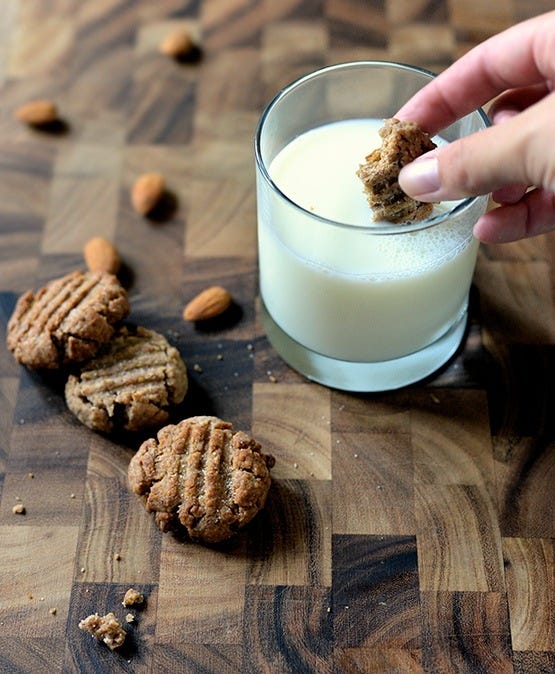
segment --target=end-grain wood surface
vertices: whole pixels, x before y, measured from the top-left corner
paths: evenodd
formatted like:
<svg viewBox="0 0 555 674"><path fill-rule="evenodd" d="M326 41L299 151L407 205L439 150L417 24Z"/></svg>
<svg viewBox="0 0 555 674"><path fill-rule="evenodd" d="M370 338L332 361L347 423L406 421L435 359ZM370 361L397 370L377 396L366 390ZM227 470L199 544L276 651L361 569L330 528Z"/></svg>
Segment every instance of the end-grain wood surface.
<svg viewBox="0 0 555 674"><path fill-rule="evenodd" d="M555 414L554 237L549 235L505 246L481 246L473 290L470 331L463 351L433 380L385 395L351 395L309 383L285 366L266 341L258 316L253 133L262 108L279 88L301 74L326 64L362 58L400 60L439 71L476 43L518 21L554 8L550 0L4 0L0 12L0 553L0 671L8 673L107 672L441 674L546 674L555 672ZM220 549L182 542L160 532L126 484L126 467L137 445L130 439L115 441L85 428L67 411L57 379L20 368L5 347L5 328L18 294L82 265L82 246L94 234L112 239L121 251L134 322L164 333L187 361L192 386L178 414L213 413L252 433L276 459L268 505L248 529ZM126 614L121 598L130 586L145 594L146 606L129 625L127 646L113 653L76 627L90 612ZM235 320L208 331L181 320L182 307L196 292L213 283L227 286L236 300ZM147 170L164 174L172 198L162 218L148 221L131 210L128 191L136 177ZM62 120L50 133L30 129L12 117L17 106L36 98L54 99ZM171 28L191 28L201 46L201 59L179 63L159 53L158 44ZM18 503L26 507L25 515L11 512Z"/></svg>

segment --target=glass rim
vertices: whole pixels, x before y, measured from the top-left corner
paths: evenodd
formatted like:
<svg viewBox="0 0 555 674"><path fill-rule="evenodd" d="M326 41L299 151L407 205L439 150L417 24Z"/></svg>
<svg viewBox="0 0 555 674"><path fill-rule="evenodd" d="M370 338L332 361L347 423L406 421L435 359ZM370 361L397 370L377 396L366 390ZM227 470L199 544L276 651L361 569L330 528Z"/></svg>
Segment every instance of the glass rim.
<svg viewBox="0 0 555 674"><path fill-rule="evenodd" d="M480 199L487 195L479 195L458 200L454 206L446 211L419 221L403 224L389 223L382 221L365 225L357 225L327 218L304 208L281 190L271 177L262 156L261 145L262 132L267 118L276 105L292 91L304 83L312 80L333 71L348 70L362 67L383 68L411 71L427 77L430 81L437 77L436 73L421 67L400 62L384 60L359 60L339 63L326 66L310 72L297 78L279 90L264 108L256 127L254 143L256 164L265 180L275 192L293 207L314 219L327 225L368 234L390 234L405 233L422 230L435 226L452 217L470 208ZM478 115L486 128L492 125L482 108L477 108L466 115Z"/></svg>

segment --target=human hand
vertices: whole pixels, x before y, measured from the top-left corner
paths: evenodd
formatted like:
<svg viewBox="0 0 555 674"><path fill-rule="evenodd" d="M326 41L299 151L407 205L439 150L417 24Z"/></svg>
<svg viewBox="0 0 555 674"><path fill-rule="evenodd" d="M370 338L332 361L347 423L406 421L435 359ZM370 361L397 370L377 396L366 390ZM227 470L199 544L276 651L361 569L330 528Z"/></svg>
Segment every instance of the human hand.
<svg viewBox="0 0 555 674"><path fill-rule="evenodd" d="M516 25L482 43L462 57L416 94L394 115L400 119L414 120L428 133L433 134L497 96L489 112L493 126L429 152L402 169L399 178L401 188L411 196L423 201L436 201L462 198L492 192L493 199L501 205L480 218L473 229L476 237L486 242L506 242L532 236L555 229L555 53L555 11Z"/></svg>

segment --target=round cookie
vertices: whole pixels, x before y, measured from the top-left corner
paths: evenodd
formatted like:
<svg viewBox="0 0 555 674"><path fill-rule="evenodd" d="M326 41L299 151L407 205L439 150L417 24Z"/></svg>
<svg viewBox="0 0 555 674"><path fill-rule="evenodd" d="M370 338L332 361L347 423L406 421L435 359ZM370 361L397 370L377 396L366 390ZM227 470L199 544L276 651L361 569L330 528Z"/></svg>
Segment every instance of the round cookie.
<svg viewBox="0 0 555 674"><path fill-rule="evenodd" d="M275 463L272 456L262 454L260 444L242 431L234 431L231 423L212 416L195 416L162 428L155 437L145 441L131 460L128 469L128 474L131 490L142 497L146 510L155 513L155 521L162 531L171 530L188 535L192 539L214 544L227 539L252 520L264 505L271 482L269 470Z"/></svg>
<svg viewBox="0 0 555 674"><path fill-rule="evenodd" d="M115 324L129 313L128 294L113 274L75 271L60 278L50 281L35 294L31 290L24 293L18 300L7 327L7 345L18 362L32 369L44 368L53 369L69 363L82 361L95 355L101 346L112 338Z"/></svg>
<svg viewBox="0 0 555 674"><path fill-rule="evenodd" d="M117 429L135 431L167 422L170 407L181 402L186 394L188 384L186 368L177 349L169 344L163 336L153 331L140 327L133 329L124 326L117 331L111 340L96 357L86 363L78 375L70 375L65 387L65 396L68 407L83 424L96 431L109 432Z"/></svg>

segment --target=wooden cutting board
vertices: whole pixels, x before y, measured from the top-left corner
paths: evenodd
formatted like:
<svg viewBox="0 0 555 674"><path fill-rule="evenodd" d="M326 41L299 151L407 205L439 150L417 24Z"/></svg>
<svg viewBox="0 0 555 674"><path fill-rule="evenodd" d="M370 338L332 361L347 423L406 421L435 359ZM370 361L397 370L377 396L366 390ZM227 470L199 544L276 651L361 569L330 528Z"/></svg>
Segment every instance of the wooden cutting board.
<svg viewBox="0 0 555 674"><path fill-rule="evenodd" d="M482 246L473 291L470 331L463 351L432 381L385 395L351 395L309 383L284 365L265 339L258 313L253 134L263 106L283 84L323 64L363 58L393 59L440 70L475 43L521 19L553 8L551 0L371 0L284 1L258 0L3 0L0 16L0 326L0 672L17 672L372 673L546 673L555 671L554 477L555 329L552 235L502 247ZM126 484L126 467L140 439L110 439L85 429L65 408L60 378L32 373L17 365L4 346L6 325L19 293L82 265L82 245L94 234L112 238L122 254L133 322L164 333L188 364L191 388L178 414L217 414L252 434L277 458L267 507L247 530L219 549L179 541L160 533ZM125 648L112 653L76 627L90 612L126 614L121 598L130 586L146 595L146 607L135 611ZM210 331L182 321L182 307L199 290L214 283L228 287L238 306L232 320ZM145 170L164 174L172 199L162 217L154 221L137 216L130 207L129 188ZM19 104L44 97L57 101L63 121L52 134L32 131L12 118ZM203 51L198 63L177 63L159 54L157 46L170 29L184 26L194 31ZM25 515L11 512L18 503L25 507Z"/></svg>

